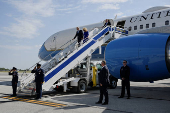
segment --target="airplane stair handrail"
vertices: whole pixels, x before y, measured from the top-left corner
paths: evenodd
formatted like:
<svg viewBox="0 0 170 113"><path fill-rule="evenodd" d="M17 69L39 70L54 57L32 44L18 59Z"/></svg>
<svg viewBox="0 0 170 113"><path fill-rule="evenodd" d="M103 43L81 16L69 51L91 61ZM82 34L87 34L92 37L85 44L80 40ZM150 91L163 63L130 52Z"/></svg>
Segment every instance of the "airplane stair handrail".
<svg viewBox="0 0 170 113"><path fill-rule="evenodd" d="M52 54L57 50L54 51L50 54L48 55L43 59L38 62L26 70L25 70L21 76L22 77L25 73L26 75L25 79L26 79L33 75L34 74L31 74L27 75L26 71L29 70L35 66L36 66L37 63L39 63L48 57L52 55L51 54ZM64 44L60 47L60 49L64 46L71 42L73 40L70 40ZM78 40L74 41L66 47L64 48L66 48L74 43L78 42L76 41ZM59 53L54 56L55 58L55 56L60 54L62 51L59 52ZM96 28L93 28L90 32L94 30ZM49 62L53 59L51 59L47 62Z"/></svg>
<svg viewBox="0 0 170 113"><path fill-rule="evenodd" d="M43 90L51 90L51 84L52 84L57 80L59 79L72 68L76 66L78 64L76 63L80 63L85 57L87 57L88 54L92 54L94 51L98 46L100 46L95 44L100 44L101 46L102 41L104 41L105 39L104 37L106 36L107 37L106 40L109 39L110 37L110 35L105 34L110 31L112 31L112 29L111 28L107 26L108 27L106 27L100 31L95 35L89 38L89 40L80 47L74 51L69 55L67 59L65 59L60 63L53 68L49 71L47 72L45 77L44 79ZM94 48L92 49L91 47L96 47ZM66 67L68 68L63 68ZM94 43L95 45L93 45ZM56 75L57 73L57 77ZM52 78L54 79L51 79Z"/></svg>
<svg viewBox="0 0 170 113"><path fill-rule="evenodd" d="M22 77L25 73L26 75L27 76L23 76L25 77L21 79L21 84L20 88L21 88L29 83L26 82L30 81L29 82L34 80L34 77L31 77L35 74L34 73L30 74L27 75L26 71L28 70L25 70L21 76ZM55 57L56 56L58 55L59 57L60 53L61 53L66 49L70 47L71 46L76 46L74 45L78 42L76 41L78 40L74 41L70 44L67 46L52 58L43 65L42 64L42 69L44 65L49 64L50 64L50 63ZM67 43L63 44L60 48L61 48L71 42L73 40L69 40ZM52 56L50 55L52 54L57 50L54 51L50 54L45 57L44 59L48 57L48 56ZM100 31L100 30L95 34L93 34L93 35L89 37L90 40L90 37L94 37L92 36L95 35ZM36 65L37 63L35 64L28 69L30 69ZM71 52L75 50L75 49L76 48L72 49L72 51ZM41 60L38 62L39 63L43 60ZM94 29L90 31L90 32L94 30L95 28ZM69 54L66 56L67 57ZM49 71L48 68L47 70Z"/></svg>
<svg viewBox="0 0 170 113"><path fill-rule="evenodd" d="M45 59L50 56L55 52L57 51L57 49L51 53L44 58L39 61L33 65L29 68L24 71L21 76L21 78L24 74L25 73L26 73L26 71L31 69L31 68L35 67L37 63L39 63ZM64 44L58 48L61 49L63 48L61 47L63 47L67 44L73 40L70 40ZM99 29L98 27L94 27L90 32L94 30L96 28L98 28ZM70 45L75 42L77 42L77 40L73 42L70 44ZM67 48L69 46L68 44ZM102 29L100 29L100 30L101 30ZM59 54L59 53L58 52L58 54ZM50 58L50 60L51 60L51 59ZM26 74L26 75L27 75L28 74Z"/></svg>
<svg viewBox="0 0 170 113"><path fill-rule="evenodd" d="M36 66L36 64L41 62L42 60L43 62L43 59L41 60L26 70L22 73L21 77L21 81L20 88L18 89L24 88L22 87L26 85L29 83L24 83L23 81L27 80L28 81L31 81L35 78L31 76L35 75L34 74L34 73L27 74L27 72L25 71L29 70L35 66ZM61 46L59 47L61 48L66 45L73 40L70 40ZM55 52L57 50L54 51L50 54L45 57L44 60L46 58ZM70 44L68 45L70 45L77 42L78 41L75 41ZM23 77L25 78L22 78L24 74L27 75ZM50 61L52 60L51 58ZM49 62L49 61L48 60L48 62ZM28 79L30 80L28 80L27 79Z"/></svg>
<svg viewBox="0 0 170 113"><path fill-rule="evenodd" d="M57 54L44 64L42 66L43 69L46 70L45 78L47 78L44 80L45 84L50 79L51 79L53 83L54 81L50 78L54 77L50 75L53 73L55 75L56 72L57 74L59 70L58 69L64 66L68 65L72 66L68 68L63 69L66 71L61 71L59 75L61 75L54 79L57 80L60 78L57 78L63 76L63 73L67 72L68 70L76 65L82 61L82 56L77 59L77 61L73 60L75 61L74 64L69 64L70 60L71 62L70 58L75 58L74 59L78 56L75 56L76 55L81 54L86 54L87 52L83 53L85 47L86 48L93 43L100 43L99 45L96 45L94 46L95 48L87 51L91 51L90 52L91 55L93 50L94 53L94 49L102 43L99 42L102 42L103 38L106 36L107 41L108 40L110 36L106 34L107 32L111 31L110 33L117 31L121 31L115 27L113 29L113 26L109 27L110 26L107 26L101 30L99 28L95 30L95 27L94 29L90 31L89 38L82 46L82 47L75 48L77 41L72 42L72 43L67 46ZM29 75L22 79L20 87L20 89L22 89L31 83L31 85L34 81L34 77L33 74L29 74ZM61 48L67 44L71 42L71 40L69 41L60 47ZM44 88L48 90L50 84L51 86L51 83L47 86L45 85L46 88ZM53 53L53 51L51 54L47 55L44 59ZM36 64L31 67L31 68L36 65ZM42 60L38 62L38 63L42 61ZM56 70L57 68L57 71L53 71ZM85 56L83 56L83 57L87 57ZM123 33L122 30L121 32ZM77 53L78 51L79 53Z"/></svg>
<svg viewBox="0 0 170 113"><path fill-rule="evenodd" d="M50 56L55 52L58 50L56 50L54 51L48 55L47 56L36 63L29 68L24 71L21 76L22 77L25 72L26 74L26 71L31 69L31 68L35 67L37 63L39 63L45 59ZM58 48L60 49L67 44L73 40L70 40L64 44ZM73 43L76 41L72 42Z"/></svg>

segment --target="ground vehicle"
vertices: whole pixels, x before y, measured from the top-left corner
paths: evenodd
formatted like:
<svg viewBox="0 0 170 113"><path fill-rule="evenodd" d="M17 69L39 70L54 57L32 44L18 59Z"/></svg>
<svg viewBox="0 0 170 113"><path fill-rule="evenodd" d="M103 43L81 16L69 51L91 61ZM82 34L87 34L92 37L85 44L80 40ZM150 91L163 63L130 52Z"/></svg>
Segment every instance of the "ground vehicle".
<svg viewBox="0 0 170 113"><path fill-rule="evenodd" d="M102 61L98 61L90 62L90 63L83 61L85 62L82 62L73 69L68 72L65 76L60 79L55 83L56 89L62 90L61 89L65 91L68 89L70 89L72 91L82 93L86 91L88 86L93 87L97 86L98 84L98 74L102 67L101 68L100 62ZM110 86L108 87L112 88L116 88L118 79L114 78L112 75L108 78L110 78ZM94 70L96 74L95 76L94 74ZM66 88L66 89L64 88L65 86ZM93 68L94 67L96 68Z"/></svg>

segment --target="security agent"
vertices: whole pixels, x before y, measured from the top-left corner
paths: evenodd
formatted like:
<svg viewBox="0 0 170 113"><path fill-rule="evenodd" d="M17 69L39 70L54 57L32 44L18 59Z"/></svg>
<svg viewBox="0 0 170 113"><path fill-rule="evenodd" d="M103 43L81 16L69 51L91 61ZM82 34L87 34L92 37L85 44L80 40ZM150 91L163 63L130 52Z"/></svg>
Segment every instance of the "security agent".
<svg viewBox="0 0 170 113"><path fill-rule="evenodd" d="M18 79L18 75L17 68L13 67L13 69L9 72L9 76L10 75L14 76L12 77L12 81L13 95L11 96L18 96L16 95L17 87Z"/></svg>
<svg viewBox="0 0 170 113"><path fill-rule="evenodd" d="M35 67L31 72L31 73L35 73L35 77L36 87L36 98L34 99L41 99L42 95L42 86L44 79L44 71L45 70L41 69L41 64L37 64L37 68L35 65Z"/></svg>
<svg viewBox="0 0 170 113"><path fill-rule="evenodd" d="M79 27L76 28L77 30L75 37L71 40L74 40L77 36L78 46L80 46L81 41L83 38L83 31L79 29Z"/></svg>
<svg viewBox="0 0 170 113"><path fill-rule="evenodd" d="M123 65L120 70L120 76L122 80L122 85L121 96L117 98L123 98L125 94L125 88L126 86L128 98L126 99L130 99L130 83L129 79L130 75L130 69L128 65L127 67L127 62L125 59L123 62Z"/></svg>
<svg viewBox="0 0 170 113"><path fill-rule="evenodd" d="M109 79L108 75L109 77L109 72L107 66L106 65L106 61L103 61L101 62L102 68L99 74L99 78L100 92L100 97L98 102L95 103L97 104L107 105L108 103L108 94L107 87L109 84ZM102 104L103 96L104 94L105 98L105 102Z"/></svg>

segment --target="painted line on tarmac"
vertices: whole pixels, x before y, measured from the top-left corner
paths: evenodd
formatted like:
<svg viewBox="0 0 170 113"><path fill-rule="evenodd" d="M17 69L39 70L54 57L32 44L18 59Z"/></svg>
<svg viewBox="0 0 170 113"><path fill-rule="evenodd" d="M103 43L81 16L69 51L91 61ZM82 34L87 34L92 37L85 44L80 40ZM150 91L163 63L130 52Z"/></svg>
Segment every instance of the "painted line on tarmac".
<svg viewBox="0 0 170 113"><path fill-rule="evenodd" d="M68 105L64 104L56 103L53 102L49 102L37 100L28 99L16 97L6 96L2 97L1 98L12 100L15 101L20 101L30 103L41 105L55 107L64 107Z"/></svg>
<svg viewBox="0 0 170 113"><path fill-rule="evenodd" d="M149 98L145 97L135 96L130 96L133 98L140 98L150 100L148 99L153 100L157 100L170 101L169 99L158 98L154 98L148 97ZM115 96L119 97L121 95L117 95L109 94L107 95ZM89 93L92 94L99 94L100 96L100 93ZM124 96L124 98L125 98L125 97Z"/></svg>

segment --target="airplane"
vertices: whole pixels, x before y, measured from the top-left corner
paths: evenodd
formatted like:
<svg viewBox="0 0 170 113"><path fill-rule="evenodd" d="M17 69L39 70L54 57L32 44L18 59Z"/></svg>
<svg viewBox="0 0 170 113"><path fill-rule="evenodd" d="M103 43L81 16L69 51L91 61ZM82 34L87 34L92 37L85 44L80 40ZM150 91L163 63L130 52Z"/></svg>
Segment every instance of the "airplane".
<svg viewBox="0 0 170 113"><path fill-rule="evenodd" d="M75 28L65 29L67 30L60 31L54 34L47 39L42 46L39 51L39 55L38 53L39 58L45 61L48 61L49 60L62 50L71 43L75 40L71 40L73 39L75 35L77 30L76 31L76 26ZM82 26L78 27L82 30L85 26L88 30L89 31L91 31L96 28L100 28L101 29L104 24L102 24L106 22L105 21L103 22L96 23L89 25ZM98 58L103 59L104 57L104 51L106 46L104 46L106 45L102 46L102 54L98 54L99 52L98 51L100 50L96 50L93 54L94 54L93 57L95 56L97 57L94 58ZM110 22L113 24L113 21ZM96 53L98 55L96 56L96 55ZM65 43L67 43L68 41L68 44ZM50 54L51 56L48 55ZM65 45L63 44L67 44Z"/></svg>
<svg viewBox="0 0 170 113"><path fill-rule="evenodd" d="M128 30L128 36L123 35L119 34L113 34L114 38L110 41L102 46L102 52L101 56L97 54L99 50L96 50L92 55L92 57L96 55L96 59L99 56L105 59L111 75L120 80L120 68L122 65L123 60L127 60L130 68L130 80L137 82L151 82L168 78L170 78L170 23L169 25L170 17L170 7L160 6L156 6L158 7L153 7L146 10L141 14L117 19L109 19L113 27L117 27ZM42 46L39 51L39 58L46 61L50 60L54 56L61 50L66 46L62 45L72 40L76 32L76 28L72 28L66 30L60 31L54 34L47 39ZM79 27L81 28L86 27L90 31L96 28L102 28L105 21L97 23L83 26ZM52 54L49 56L47 55Z"/></svg>

